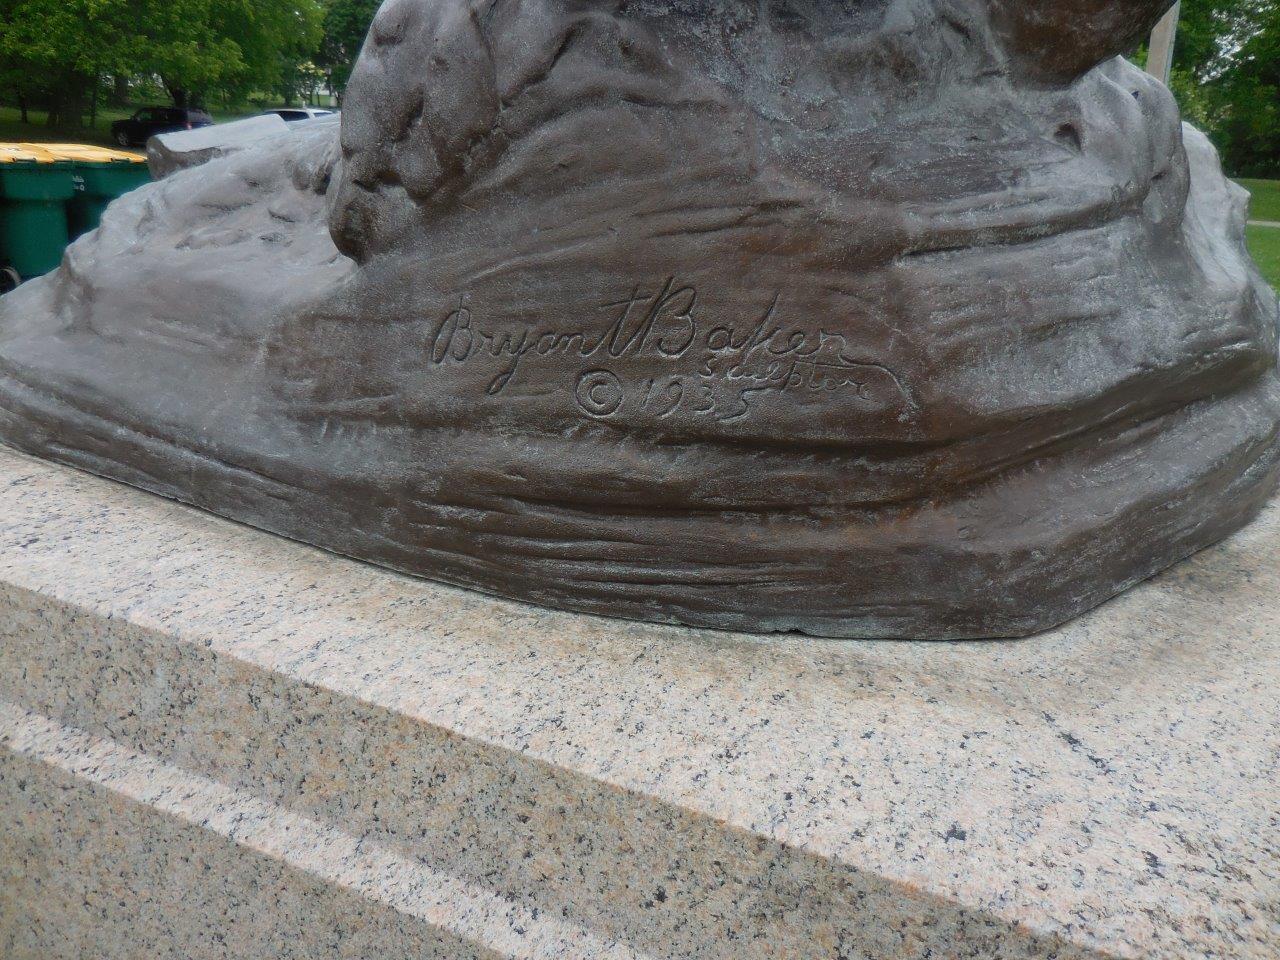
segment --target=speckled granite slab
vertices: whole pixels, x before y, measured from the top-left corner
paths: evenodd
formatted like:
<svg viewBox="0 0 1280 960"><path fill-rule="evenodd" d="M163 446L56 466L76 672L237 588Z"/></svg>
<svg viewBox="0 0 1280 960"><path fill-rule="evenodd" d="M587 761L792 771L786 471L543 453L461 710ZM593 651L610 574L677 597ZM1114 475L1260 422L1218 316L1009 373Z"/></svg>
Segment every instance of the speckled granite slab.
<svg viewBox="0 0 1280 960"><path fill-rule="evenodd" d="M0 957L26 958L259 957L771 958L1268 957L1280 956L1280 706L1280 508L1231 540L1064 630L1026 642L991 644L816 643L680 630L548 612L398 577L227 523L119 486L0 450Z"/></svg>

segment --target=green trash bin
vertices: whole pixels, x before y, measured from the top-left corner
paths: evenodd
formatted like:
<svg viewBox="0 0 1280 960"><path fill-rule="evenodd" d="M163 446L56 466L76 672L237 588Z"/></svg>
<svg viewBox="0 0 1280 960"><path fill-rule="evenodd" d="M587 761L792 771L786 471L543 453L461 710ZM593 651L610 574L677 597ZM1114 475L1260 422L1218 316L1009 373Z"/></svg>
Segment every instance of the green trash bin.
<svg viewBox="0 0 1280 960"><path fill-rule="evenodd" d="M74 198L77 189L75 163L65 160L45 159L34 153L27 155L12 151L0 154L0 255L24 280L48 273L59 265L70 238L67 204Z"/></svg>
<svg viewBox="0 0 1280 960"><path fill-rule="evenodd" d="M150 172L145 162L126 160L92 161L77 160L75 164L80 187L70 205L70 222L71 238L75 239L97 228L107 207L116 199L151 181Z"/></svg>
<svg viewBox="0 0 1280 960"><path fill-rule="evenodd" d="M103 214L110 202L151 180L145 156L83 144L17 144L0 144L0 268L10 268L26 280L57 268L69 242L98 227Z"/></svg>

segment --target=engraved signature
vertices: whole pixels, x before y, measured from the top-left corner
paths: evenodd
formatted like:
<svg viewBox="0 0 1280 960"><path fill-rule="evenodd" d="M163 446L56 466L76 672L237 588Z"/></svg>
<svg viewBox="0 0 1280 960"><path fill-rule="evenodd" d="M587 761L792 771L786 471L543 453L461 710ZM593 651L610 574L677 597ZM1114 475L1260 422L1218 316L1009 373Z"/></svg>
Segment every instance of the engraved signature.
<svg viewBox="0 0 1280 960"><path fill-rule="evenodd" d="M573 397L582 413L603 420L631 407L662 420L681 412L731 422L750 415L754 402L769 394L831 394L874 411L905 402L906 392L891 369L853 354L843 334L783 324L778 319L783 295L776 293L757 319L741 327L731 323L709 323L700 315L698 290L671 277L656 293L643 293L638 285L627 297L597 305L596 310L607 314L604 332L592 333L579 326L496 330L485 327L464 300L435 325L429 344L429 362L435 366L494 363L497 367L485 390L491 397L503 394L530 363L546 357L581 361L585 368L573 386ZM669 376L626 380L618 361L642 359L678 368Z"/></svg>

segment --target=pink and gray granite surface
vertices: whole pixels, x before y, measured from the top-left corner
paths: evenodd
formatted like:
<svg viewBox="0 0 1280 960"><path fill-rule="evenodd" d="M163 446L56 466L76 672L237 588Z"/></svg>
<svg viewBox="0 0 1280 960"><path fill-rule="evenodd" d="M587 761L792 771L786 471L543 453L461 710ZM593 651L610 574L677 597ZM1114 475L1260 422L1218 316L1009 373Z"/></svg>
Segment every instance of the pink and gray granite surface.
<svg viewBox="0 0 1280 960"><path fill-rule="evenodd" d="M1022 642L930 645L764 639L554 613L400 577L263 534L85 475L0 450L0 955L9 960L72 958L733 958L1273 958L1280 954L1280 733L1280 507L1236 537L1062 630Z"/></svg>

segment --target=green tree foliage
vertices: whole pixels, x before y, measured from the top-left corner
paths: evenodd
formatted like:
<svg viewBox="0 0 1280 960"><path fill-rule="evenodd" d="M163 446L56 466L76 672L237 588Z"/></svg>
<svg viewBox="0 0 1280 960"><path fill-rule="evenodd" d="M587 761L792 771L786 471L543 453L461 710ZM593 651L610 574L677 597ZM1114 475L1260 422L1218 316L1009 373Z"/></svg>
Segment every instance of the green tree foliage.
<svg viewBox="0 0 1280 960"><path fill-rule="evenodd" d="M1280 177L1280 5L1274 0L1184 0L1175 55L1175 67L1171 84L1188 119L1205 129L1219 146L1228 171L1237 176Z"/></svg>
<svg viewBox="0 0 1280 960"><path fill-rule="evenodd" d="M1257 30L1244 39L1234 56L1232 68L1214 83L1221 90L1219 111L1215 119L1215 126L1225 154L1235 173L1242 176L1280 177L1280 8L1269 2L1259 13Z"/></svg>
<svg viewBox="0 0 1280 960"><path fill-rule="evenodd" d="M316 62L327 72L332 88L339 91L344 90L350 77L354 64L359 55L381 0L330 0L324 23L324 36Z"/></svg>
<svg viewBox="0 0 1280 960"><path fill-rule="evenodd" d="M114 32L111 15L115 0L0 0L0 77L24 109L30 101L40 102L48 111L50 124L78 121L89 101L96 76L120 63L120 36Z"/></svg>
<svg viewBox="0 0 1280 960"><path fill-rule="evenodd" d="M304 68L320 44L325 11L324 0L0 0L0 79L16 99L37 99L50 108L50 122L71 122L79 117L104 76L158 77L179 106L214 95L232 98L256 91L277 91L297 85Z"/></svg>
<svg viewBox="0 0 1280 960"><path fill-rule="evenodd" d="M136 26L126 34L135 73L154 74L160 77L178 105L214 94L232 98L242 97L253 91L279 90L301 63L310 58L320 42L324 11L321 0L113 0Z"/></svg>

